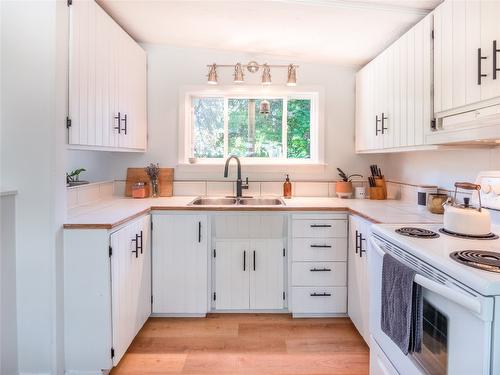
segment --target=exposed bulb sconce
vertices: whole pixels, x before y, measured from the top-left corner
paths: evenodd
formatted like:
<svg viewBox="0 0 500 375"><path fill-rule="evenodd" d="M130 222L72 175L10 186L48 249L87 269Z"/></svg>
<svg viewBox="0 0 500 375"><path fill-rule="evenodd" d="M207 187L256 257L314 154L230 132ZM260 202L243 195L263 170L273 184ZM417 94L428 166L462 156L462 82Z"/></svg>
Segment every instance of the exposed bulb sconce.
<svg viewBox="0 0 500 375"><path fill-rule="evenodd" d="M218 84L217 68L234 68L233 78L233 82L238 84L244 82L244 75L243 71L245 67L249 73L257 73L262 67L262 72L261 83L264 85L271 85L271 68L287 68L288 70L286 86L296 86L296 70L299 66L294 64L284 65L271 65L266 63L261 65L255 61L251 61L247 64L243 66L240 62L234 65L218 65L215 63L206 66L209 68L207 84Z"/></svg>
<svg viewBox="0 0 500 375"><path fill-rule="evenodd" d="M264 99L260 103L259 113L261 114L268 115L270 112L270 102Z"/></svg>
<svg viewBox="0 0 500 375"><path fill-rule="evenodd" d="M269 65L265 64L263 66L263 70L261 83L264 85L269 85L272 83L271 80L270 68Z"/></svg>
<svg viewBox="0 0 500 375"><path fill-rule="evenodd" d="M206 82L209 84L215 85L218 84L217 76L217 72L216 70L217 66L214 62L212 65L209 65L208 81Z"/></svg>
<svg viewBox="0 0 500 375"><path fill-rule="evenodd" d="M236 83L243 83L244 81L244 76L242 67L241 63L237 63L234 68L234 78L233 82Z"/></svg>
<svg viewBox="0 0 500 375"><path fill-rule="evenodd" d="M288 73L286 86L296 86L296 67L292 64L291 63L288 67Z"/></svg>

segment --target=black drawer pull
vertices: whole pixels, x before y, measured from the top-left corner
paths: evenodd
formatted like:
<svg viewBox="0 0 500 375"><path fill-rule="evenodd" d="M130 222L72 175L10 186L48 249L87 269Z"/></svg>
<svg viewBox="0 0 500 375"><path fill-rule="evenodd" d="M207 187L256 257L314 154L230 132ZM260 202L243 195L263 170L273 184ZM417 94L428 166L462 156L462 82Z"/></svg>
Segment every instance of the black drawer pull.
<svg viewBox="0 0 500 375"><path fill-rule="evenodd" d="M118 134L121 134L121 112L118 112L118 115L113 118L118 120L118 126L113 128L117 130L118 130Z"/></svg>
<svg viewBox="0 0 500 375"><path fill-rule="evenodd" d="M198 226L198 243L201 243L201 221L199 221Z"/></svg>
<svg viewBox="0 0 500 375"><path fill-rule="evenodd" d="M315 268L310 269L311 272L330 272L331 270L332 269L326 268L319 269Z"/></svg>
<svg viewBox="0 0 500 375"><path fill-rule="evenodd" d="M140 245L138 244L138 248L140 249L140 253L143 254L143 231L141 230L139 235L136 234L136 239L138 239L140 238ZM139 243L137 240L136 241L136 243Z"/></svg>
<svg viewBox="0 0 500 375"><path fill-rule="evenodd" d="M328 224L311 224L310 227L313 228L328 228L332 227L332 225Z"/></svg>
<svg viewBox="0 0 500 375"><path fill-rule="evenodd" d="M313 248L332 248L332 246L330 245L319 245L311 244L310 247Z"/></svg>
<svg viewBox="0 0 500 375"><path fill-rule="evenodd" d="M244 251L243 254L243 271L246 271L246 251Z"/></svg>
<svg viewBox="0 0 500 375"><path fill-rule="evenodd" d="M330 297L331 295L331 293L311 293L310 296L313 297Z"/></svg>

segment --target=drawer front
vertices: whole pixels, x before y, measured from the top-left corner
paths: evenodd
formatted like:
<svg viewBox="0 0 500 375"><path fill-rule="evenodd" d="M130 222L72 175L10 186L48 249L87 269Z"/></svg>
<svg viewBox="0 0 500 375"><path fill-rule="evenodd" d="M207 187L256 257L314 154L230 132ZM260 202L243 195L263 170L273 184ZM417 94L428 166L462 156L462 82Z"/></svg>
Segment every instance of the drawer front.
<svg viewBox="0 0 500 375"><path fill-rule="evenodd" d="M292 241L292 253L293 261L347 261L347 238L326 238L322 239L308 238L294 238Z"/></svg>
<svg viewBox="0 0 500 375"><path fill-rule="evenodd" d="M347 262L294 262L292 265L292 286L346 286L347 276Z"/></svg>
<svg viewBox="0 0 500 375"><path fill-rule="evenodd" d="M292 220L292 236L295 238L326 238L347 237L347 221L345 220L306 219L307 220Z"/></svg>
<svg viewBox="0 0 500 375"><path fill-rule="evenodd" d="M312 314L317 313L347 313L347 287L292 287L293 309L293 313L308 313Z"/></svg>

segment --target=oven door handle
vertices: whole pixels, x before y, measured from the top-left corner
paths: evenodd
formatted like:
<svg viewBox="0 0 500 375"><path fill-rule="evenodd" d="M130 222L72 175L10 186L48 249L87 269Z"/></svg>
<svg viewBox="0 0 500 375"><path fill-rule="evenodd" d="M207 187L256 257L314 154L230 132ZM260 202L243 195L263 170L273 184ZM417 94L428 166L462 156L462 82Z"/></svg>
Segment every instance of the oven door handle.
<svg viewBox="0 0 500 375"><path fill-rule="evenodd" d="M469 296L465 294L452 289L442 284L436 282L417 273L414 278L414 282L431 291L450 300L451 301L477 314L477 315L481 315L482 310L481 306L481 302L473 297ZM379 255L383 257L385 253L371 236L370 241L372 246L376 251Z"/></svg>

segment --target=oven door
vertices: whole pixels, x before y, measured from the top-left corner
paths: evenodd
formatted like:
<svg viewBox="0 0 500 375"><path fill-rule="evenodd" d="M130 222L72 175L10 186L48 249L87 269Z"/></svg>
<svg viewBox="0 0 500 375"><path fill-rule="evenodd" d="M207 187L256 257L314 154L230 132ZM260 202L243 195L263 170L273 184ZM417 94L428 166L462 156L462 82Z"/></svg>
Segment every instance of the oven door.
<svg viewBox="0 0 500 375"><path fill-rule="evenodd" d="M373 288L370 297L370 332L390 361L401 375L485 375L490 374L491 333L493 310L493 298L481 296L460 285L437 270L431 269L429 265L389 243L372 235L370 239L371 250L368 255L370 284ZM380 324L381 308L381 280L383 256L387 252L418 272L414 281L422 286L424 308L422 352L405 356L386 334L382 332Z"/></svg>

